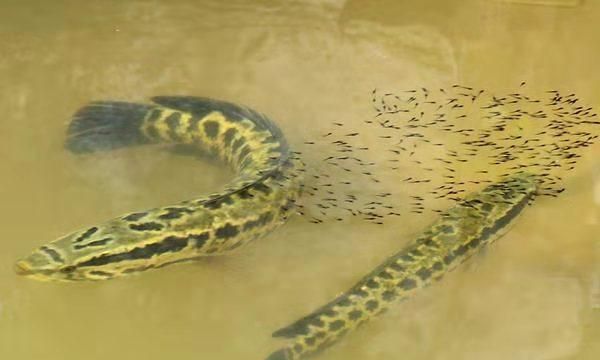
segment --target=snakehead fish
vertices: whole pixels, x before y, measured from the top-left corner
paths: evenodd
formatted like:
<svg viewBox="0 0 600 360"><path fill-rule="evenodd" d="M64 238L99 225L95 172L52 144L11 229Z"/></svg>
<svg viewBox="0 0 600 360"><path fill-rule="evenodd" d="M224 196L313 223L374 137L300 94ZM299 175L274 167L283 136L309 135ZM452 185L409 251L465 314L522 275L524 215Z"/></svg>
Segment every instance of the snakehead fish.
<svg viewBox="0 0 600 360"><path fill-rule="evenodd" d="M287 360L303 358L324 349L338 340L349 331L386 310L392 302L408 298L420 289L433 283L484 247L497 239L508 230L510 224L533 199L536 193L537 183L534 176L524 173L517 173L485 188L481 191L466 197L452 208L443 213L439 219L405 248L390 257L351 288L326 305L288 326L274 332L272 336L290 339L290 343L269 356L267 360Z"/></svg>
<svg viewBox="0 0 600 360"><path fill-rule="evenodd" d="M40 280L96 280L107 279L206 256L224 254L266 234L284 222L291 213L302 188L301 165L291 151L280 129L264 115L245 107L222 101L196 97L161 96L152 98L153 105L111 101L93 102L77 111L69 127L66 147L74 153L87 153L143 144L166 143L192 145L227 162L236 170L237 176L220 192L194 200L125 215L65 236L40 247L27 257L17 262L16 269L18 273Z"/></svg>

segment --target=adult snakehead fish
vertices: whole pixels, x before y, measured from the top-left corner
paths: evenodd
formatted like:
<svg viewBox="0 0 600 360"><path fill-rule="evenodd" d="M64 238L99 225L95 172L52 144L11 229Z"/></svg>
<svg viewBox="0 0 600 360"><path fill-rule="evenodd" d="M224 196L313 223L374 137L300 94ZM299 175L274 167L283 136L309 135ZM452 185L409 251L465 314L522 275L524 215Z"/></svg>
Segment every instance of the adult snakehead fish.
<svg viewBox="0 0 600 360"><path fill-rule="evenodd" d="M165 143L193 145L224 160L236 170L237 176L221 191L212 195L168 206L128 214L68 235L42 246L25 258L17 262L16 268L18 273L40 280L102 280L202 257L226 253L264 235L283 223L292 212L297 198L302 190L301 163L295 158L279 128L265 116L246 107L207 98L160 96L152 98L154 105L111 101L90 103L76 113L68 129L67 148L76 153L92 152L142 144Z"/></svg>
<svg viewBox="0 0 600 360"><path fill-rule="evenodd" d="M524 173L518 173L466 197L441 215L439 219L428 228L406 247L386 260L352 287L329 303L290 325L274 332L272 336L290 339L290 343L269 356L267 360L287 360L303 358L314 354L338 341L343 335L387 309L393 302L408 298L421 289L440 279L447 273L477 252L497 239L506 232L513 221L532 200L536 193L537 183L534 176Z"/></svg>

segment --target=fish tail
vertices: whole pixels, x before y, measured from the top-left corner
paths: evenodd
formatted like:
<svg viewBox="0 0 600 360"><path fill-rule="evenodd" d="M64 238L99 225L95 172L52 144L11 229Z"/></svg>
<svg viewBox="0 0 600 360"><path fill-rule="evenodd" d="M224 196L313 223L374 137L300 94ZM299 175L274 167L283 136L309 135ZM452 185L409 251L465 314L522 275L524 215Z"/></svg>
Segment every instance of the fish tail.
<svg viewBox="0 0 600 360"><path fill-rule="evenodd" d="M68 128L65 147L73 153L85 153L110 150L123 147L143 144L149 141L140 130L146 116L153 107L148 105L114 101L100 101L90 103L76 112Z"/></svg>

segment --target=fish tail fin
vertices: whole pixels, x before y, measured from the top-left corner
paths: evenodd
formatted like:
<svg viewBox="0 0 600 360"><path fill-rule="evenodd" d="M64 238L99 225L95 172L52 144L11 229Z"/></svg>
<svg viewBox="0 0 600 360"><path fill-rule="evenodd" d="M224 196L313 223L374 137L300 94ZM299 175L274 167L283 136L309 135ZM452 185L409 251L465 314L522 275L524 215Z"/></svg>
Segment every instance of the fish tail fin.
<svg viewBox="0 0 600 360"><path fill-rule="evenodd" d="M153 107L149 105L114 101L99 101L93 102L78 110L74 115L67 131L66 148L75 153L85 153L110 150L123 147L147 143L148 140L141 131L141 127L146 116Z"/></svg>

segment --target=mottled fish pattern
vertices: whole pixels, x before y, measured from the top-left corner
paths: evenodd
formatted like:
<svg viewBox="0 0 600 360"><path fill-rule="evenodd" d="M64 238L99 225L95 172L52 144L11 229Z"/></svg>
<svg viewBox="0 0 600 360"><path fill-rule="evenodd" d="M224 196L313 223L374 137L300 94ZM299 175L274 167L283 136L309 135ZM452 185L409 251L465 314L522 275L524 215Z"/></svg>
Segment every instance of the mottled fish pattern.
<svg viewBox="0 0 600 360"><path fill-rule="evenodd" d="M290 339L290 344L269 355L268 360L287 360L304 358L314 354L338 341L343 335L387 309L392 303L412 296L419 290L440 279L474 254L500 237L509 227L512 222L533 199L536 193L537 181L534 176L524 173L520 173L488 186L479 192L466 197L452 208L441 214L440 218L406 247L390 257L351 288L326 305L288 326L274 332L272 336Z"/></svg>
<svg viewBox="0 0 600 360"><path fill-rule="evenodd" d="M301 163L291 151L280 129L264 115L243 106L207 98L158 96L153 98L153 105L111 101L92 103L77 111L69 127L66 147L74 153L87 153L137 145L161 143L193 145L200 151L216 156L232 166L238 175L218 193L168 206L128 214L68 235L42 246L17 263L17 272L39 280L102 280L207 256L224 254L266 234L284 222L293 211L296 200L302 189Z"/></svg>

